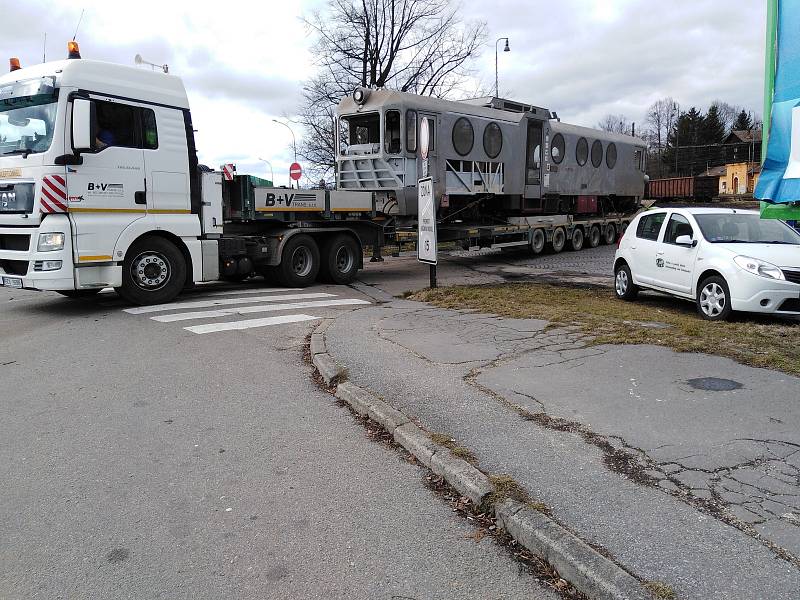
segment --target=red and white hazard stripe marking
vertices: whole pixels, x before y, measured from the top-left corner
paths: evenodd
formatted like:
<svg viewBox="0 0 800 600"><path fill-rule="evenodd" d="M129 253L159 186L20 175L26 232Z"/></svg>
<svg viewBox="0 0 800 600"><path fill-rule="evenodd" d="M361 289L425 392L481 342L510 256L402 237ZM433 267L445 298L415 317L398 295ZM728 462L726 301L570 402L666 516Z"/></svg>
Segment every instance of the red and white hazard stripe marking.
<svg viewBox="0 0 800 600"><path fill-rule="evenodd" d="M67 213L67 195L66 182L64 176L60 175L45 175L42 181L41 192L40 196L41 212L46 214L53 213Z"/></svg>
<svg viewBox="0 0 800 600"><path fill-rule="evenodd" d="M226 180L231 181L234 179L235 169L235 165L229 163L222 165L223 176Z"/></svg>

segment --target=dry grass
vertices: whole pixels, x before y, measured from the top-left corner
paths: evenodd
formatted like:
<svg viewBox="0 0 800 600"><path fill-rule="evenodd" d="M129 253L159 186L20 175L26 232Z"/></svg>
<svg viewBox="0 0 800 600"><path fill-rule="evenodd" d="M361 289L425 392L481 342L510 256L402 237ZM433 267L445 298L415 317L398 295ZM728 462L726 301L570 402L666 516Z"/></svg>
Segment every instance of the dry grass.
<svg viewBox="0 0 800 600"><path fill-rule="evenodd" d="M429 434L430 439L437 444L448 448L453 456L460 458L474 465L478 465L478 460L472 451L467 448L458 445L456 439L446 434L434 432Z"/></svg>
<svg viewBox="0 0 800 600"><path fill-rule="evenodd" d="M728 357L744 364L778 370L800 376L800 324L766 317L746 316L732 322L711 322L703 320L697 315L693 304L660 295L642 295L637 302L625 302L617 299L612 290L603 288L585 289L544 284L521 283L500 285L452 287L421 291L413 295L411 299L429 302L440 307L454 309L472 309L506 317L543 319L555 324L577 325L584 333L594 336L594 344L651 344L669 347L680 352L698 352ZM665 329L644 327L640 323L653 321L670 325Z"/></svg>
<svg viewBox="0 0 800 600"><path fill-rule="evenodd" d="M662 600L675 600L677 597L671 586L659 581L649 581L644 584L644 587L656 597Z"/></svg>

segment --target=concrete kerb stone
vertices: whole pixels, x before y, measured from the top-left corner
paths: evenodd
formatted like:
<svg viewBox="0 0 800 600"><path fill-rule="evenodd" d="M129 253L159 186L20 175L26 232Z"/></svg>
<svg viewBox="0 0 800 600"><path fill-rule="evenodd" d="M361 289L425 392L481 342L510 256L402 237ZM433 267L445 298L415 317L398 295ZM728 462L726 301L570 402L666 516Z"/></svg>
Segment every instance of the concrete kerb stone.
<svg viewBox="0 0 800 600"><path fill-rule="evenodd" d="M506 500L492 507L499 524L519 543L530 551L542 557L559 572L562 577L593 600L652 600L652 596L645 590L637 579L544 514L516 501ZM480 506L495 489L486 475L468 462L452 455L449 450L433 442L427 434L407 417L373 394L345 380L346 370L335 362L327 352L324 333L334 320L328 319L317 326L312 336L312 362L328 385L337 384L335 395L360 414L369 416L393 434L394 439L424 465L443 478L461 494Z"/></svg>

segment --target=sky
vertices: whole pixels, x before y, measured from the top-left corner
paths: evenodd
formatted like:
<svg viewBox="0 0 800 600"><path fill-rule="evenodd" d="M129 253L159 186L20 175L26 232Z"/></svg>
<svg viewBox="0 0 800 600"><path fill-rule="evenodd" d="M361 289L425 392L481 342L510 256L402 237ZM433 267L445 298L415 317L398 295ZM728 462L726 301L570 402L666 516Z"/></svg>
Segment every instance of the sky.
<svg viewBox="0 0 800 600"><path fill-rule="evenodd" d="M474 79L465 88L494 89L496 38L509 37L511 52L498 54L500 95L551 109L565 122L594 127L607 114L622 114L642 128L647 107L660 97L671 96L686 109L694 105L704 110L716 98L762 114L765 2L718 0L499 0L495 2L461 0L461 12L465 21L485 21L488 33L485 49L473 64ZM111 0L85 0L77 2L0 0L0 61L17 55L24 66L41 62L45 48L48 60L62 59L83 11L77 37L83 57L131 65L137 52L150 62L169 65L170 72L183 78L191 105L200 161L216 168L224 162L236 162L238 171L271 178L269 160L276 184L288 184L288 166L293 161L292 132L272 119L288 122L300 144L303 128L291 122L298 109L303 83L314 71L313 40L302 19L325 6L325 0L238 1L230 2L142 0L130 4Z"/></svg>

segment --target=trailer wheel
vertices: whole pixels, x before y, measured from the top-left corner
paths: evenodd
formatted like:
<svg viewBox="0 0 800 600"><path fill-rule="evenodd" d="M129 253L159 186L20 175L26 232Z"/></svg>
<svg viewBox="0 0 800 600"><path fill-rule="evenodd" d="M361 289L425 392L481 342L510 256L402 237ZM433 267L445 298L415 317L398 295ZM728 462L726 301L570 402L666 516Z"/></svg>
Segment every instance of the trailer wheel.
<svg viewBox="0 0 800 600"><path fill-rule="evenodd" d="M318 246L311 236L303 234L299 234L292 237L286 242L281 255L281 262L277 270L279 281L289 287L308 287L314 283L320 268L320 254Z"/></svg>
<svg viewBox="0 0 800 600"><path fill-rule="evenodd" d="M613 223L609 223L605 226L603 242L608 245L615 243L616 239L616 229Z"/></svg>
<svg viewBox="0 0 800 600"><path fill-rule="evenodd" d="M566 243L566 233L563 227L558 227L553 231L553 235L551 243L552 248L555 253L559 253L563 250Z"/></svg>
<svg viewBox="0 0 800 600"><path fill-rule="evenodd" d="M139 305L157 304L170 302L180 293L186 283L187 265L182 252L171 241L158 237L146 237L135 242L129 249L123 262L122 285L116 290L126 301Z"/></svg>
<svg viewBox="0 0 800 600"><path fill-rule="evenodd" d="M342 285L349 284L354 280L358 270L360 248L358 243L350 235L340 234L325 240L322 246L319 276L321 281Z"/></svg>
<svg viewBox="0 0 800 600"><path fill-rule="evenodd" d="M532 234L531 245L531 251L535 254L539 254L543 251L546 241L546 237L542 229L535 229Z"/></svg>
<svg viewBox="0 0 800 600"><path fill-rule="evenodd" d="M584 242L584 233L582 227L576 227L573 229L572 236L570 242L571 249L574 251L579 251L583 248Z"/></svg>
<svg viewBox="0 0 800 600"><path fill-rule="evenodd" d="M599 246L601 241L601 234L600 229L598 225L593 225L590 229L588 239L590 248L595 248Z"/></svg>

